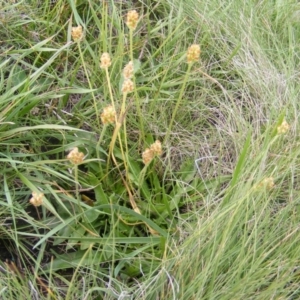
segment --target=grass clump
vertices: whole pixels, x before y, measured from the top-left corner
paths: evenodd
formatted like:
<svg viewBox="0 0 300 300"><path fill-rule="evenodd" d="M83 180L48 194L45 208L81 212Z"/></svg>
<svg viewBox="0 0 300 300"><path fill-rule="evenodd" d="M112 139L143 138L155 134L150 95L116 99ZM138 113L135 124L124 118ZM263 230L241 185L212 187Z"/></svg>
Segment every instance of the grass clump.
<svg viewBox="0 0 300 300"><path fill-rule="evenodd" d="M37 1L5 1L0 26L4 29L0 60L0 155L1 173L0 251L1 265L0 294L3 299L13 299L25 295L30 299L252 299L296 299L298 295L299 204L297 110L299 51L296 43L300 27L296 17L300 7L297 1L291 1L283 7L279 0L272 3L251 1L246 3L236 0L225 3L191 0L185 4L180 1L137 1L133 2L101 1L59 1L47 1L42 5Z"/></svg>

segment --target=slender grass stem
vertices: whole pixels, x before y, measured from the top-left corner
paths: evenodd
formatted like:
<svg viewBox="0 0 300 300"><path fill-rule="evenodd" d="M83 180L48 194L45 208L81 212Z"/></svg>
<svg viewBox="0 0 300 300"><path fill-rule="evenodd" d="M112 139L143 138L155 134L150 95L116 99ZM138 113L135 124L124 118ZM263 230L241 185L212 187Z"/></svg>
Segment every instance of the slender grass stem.
<svg viewBox="0 0 300 300"><path fill-rule="evenodd" d="M140 105L141 105L137 91L136 84L136 79L134 75L133 77L133 82L135 87L134 90L135 103L138 115L139 121L139 146L141 146L141 144L144 139L145 134L144 133L144 125L142 115L142 111ZM132 62L133 63L134 63L133 48L133 31L131 28L129 31L130 49L130 58Z"/></svg>
<svg viewBox="0 0 300 300"><path fill-rule="evenodd" d="M115 106L113 94L111 84L110 78L108 70L108 68L105 68L106 77L108 86L109 93L111 101L111 103L114 109L115 109Z"/></svg>
<svg viewBox="0 0 300 300"><path fill-rule="evenodd" d="M100 129L100 124L99 115L96 98L94 93L93 90L92 84L90 80L89 74L87 70L87 69L83 55L80 42L77 43L79 49L80 55L82 62L82 64L84 68L85 73L91 93L93 99L93 103L96 115L96 119L98 128Z"/></svg>
<svg viewBox="0 0 300 300"><path fill-rule="evenodd" d="M79 190L78 174L78 167L77 163L74 167L74 171L75 183L75 192L76 198L78 202L79 208L80 206Z"/></svg>
<svg viewBox="0 0 300 300"><path fill-rule="evenodd" d="M166 144L167 143L172 130L173 125L175 118L177 114L178 109L181 103L182 99L185 89L187 81L189 77L190 72L192 65L192 63L189 63L187 72L185 74L184 80L182 85L180 91L175 107L172 114L171 120L168 127L166 135L164 139L164 143Z"/></svg>
<svg viewBox="0 0 300 300"><path fill-rule="evenodd" d="M96 146L96 153L99 164L99 167L101 171L102 169L101 163L100 152L100 145L103 140L104 137L107 129L107 126L109 125L105 124L102 130Z"/></svg>

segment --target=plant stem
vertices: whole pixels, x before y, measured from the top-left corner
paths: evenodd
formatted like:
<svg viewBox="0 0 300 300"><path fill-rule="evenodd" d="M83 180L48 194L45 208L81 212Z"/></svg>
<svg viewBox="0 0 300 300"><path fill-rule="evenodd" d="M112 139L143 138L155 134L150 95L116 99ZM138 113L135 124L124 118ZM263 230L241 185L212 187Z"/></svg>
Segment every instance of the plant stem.
<svg viewBox="0 0 300 300"><path fill-rule="evenodd" d="M114 109L115 109L114 99L112 91L110 79L108 69L109 68L105 68L106 77L109 91L110 99L111 99L111 103Z"/></svg>
<svg viewBox="0 0 300 300"><path fill-rule="evenodd" d="M107 124L105 124L102 130L98 141L96 146L96 150L97 158L99 162L99 168L102 169L101 167L100 156L100 150L99 152L100 145L102 141L107 128Z"/></svg>
<svg viewBox="0 0 300 300"><path fill-rule="evenodd" d="M78 175L78 168L77 163L74 167L75 179L75 184L76 194L76 198L78 202L79 207L80 206L79 191Z"/></svg>
<svg viewBox="0 0 300 300"><path fill-rule="evenodd" d="M83 55L80 44L80 42L77 42L78 46L83 67L84 67L85 74L88 82L89 88L90 88L93 100L94 107L96 114L96 118L98 127L100 130L100 123L98 110L97 106L97 102L94 94L92 86L87 70Z"/></svg>
<svg viewBox="0 0 300 300"><path fill-rule="evenodd" d="M144 128L142 115L142 111L141 111L139 99L137 91L136 84L135 76L133 76L134 90L134 94L136 107L138 115L139 121L139 133L140 131L139 138L139 146L141 146L142 139L143 139L145 135L144 132ZM134 63L133 52L133 30L131 29L129 30L130 44L130 58L132 62L133 63Z"/></svg>
<svg viewBox="0 0 300 300"><path fill-rule="evenodd" d="M185 90L186 85L190 72L192 65L192 63L189 63L188 65L188 69L185 75L184 79L180 92L179 96L177 100L176 105L173 111L172 117L168 127L166 135L164 139L164 143L167 143L168 140L170 135L175 118L180 104L182 100L183 94Z"/></svg>

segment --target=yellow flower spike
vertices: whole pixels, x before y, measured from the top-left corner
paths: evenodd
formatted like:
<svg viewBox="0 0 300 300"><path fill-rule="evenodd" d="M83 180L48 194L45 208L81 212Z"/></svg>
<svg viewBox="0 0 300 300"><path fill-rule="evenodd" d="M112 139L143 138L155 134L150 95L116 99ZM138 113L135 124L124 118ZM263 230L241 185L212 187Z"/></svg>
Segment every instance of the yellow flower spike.
<svg viewBox="0 0 300 300"><path fill-rule="evenodd" d="M101 115L101 120L103 124L113 124L115 122L116 116L116 112L112 105L109 105L103 109L103 113Z"/></svg>
<svg viewBox="0 0 300 300"><path fill-rule="evenodd" d="M123 71L123 75L125 79L129 79L133 77L134 71L134 66L132 61L131 61L124 67Z"/></svg>
<svg viewBox="0 0 300 300"><path fill-rule="evenodd" d="M134 89L134 84L132 80L130 79L125 79L123 83L122 88L121 90L123 94L126 94L132 92Z"/></svg>
<svg viewBox="0 0 300 300"><path fill-rule="evenodd" d="M100 61L100 67L103 69L108 69L109 66L110 68L111 64L111 59L109 53L106 53L106 52L102 54Z"/></svg>
<svg viewBox="0 0 300 300"><path fill-rule="evenodd" d="M132 10L127 13L126 24L130 30L135 30L138 22L139 16L138 12L136 10Z"/></svg>
<svg viewBox="0 0 300 300"><path fill-rule="evenodd" d="M187 51L187 62L190 63L198 61L200 57L201 49L200 51L200 46L198 44L194 44L190 46Z"/></svg>
<svg viewBox="0 0 300 300"><path fill-rule="evenodd" d="M284 134L288 132L290 128L290 125L285 121L287 120L283 120L283 121L277 128L277 133L280 134Z"/></svg>
<svg viewBox="0 0 300 300"><path fill-rule="evenodd" d="M44 194L42 193L32 192L32 196L30 200L29 201L33 206L37 207L41 205L42 205L43 201Z"/></svg>
<svg viewBox="0 0 300 300"><path fill-rule="evenodd" d="M82 39L83 35L82 26L80 25L76 27L72 27L71 34L72 37L75 42L80 41Z"/></svg>
<svg viewBox="0 0 300 300"><path fill-rule="evenodd" d="M84 158L84 153L80 152L79 152L77 147L73 148L67 156L67 159L72 163L76 165L77 164L79 164L83 162Z"/></svg>

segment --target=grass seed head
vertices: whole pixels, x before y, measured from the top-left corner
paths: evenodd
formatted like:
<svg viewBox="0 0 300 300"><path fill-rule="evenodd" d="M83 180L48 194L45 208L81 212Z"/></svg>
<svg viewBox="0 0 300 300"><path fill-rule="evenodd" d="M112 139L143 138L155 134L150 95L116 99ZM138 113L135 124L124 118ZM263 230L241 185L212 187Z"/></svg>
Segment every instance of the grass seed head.
<svg viewBox="0 0 300 300"><path fill-rule="evenodd" d="M284 134L288 132L290 128L290 125L285 121L287 120L283 120L283 121L277 128L277 133L280 134Z"/></svg>
<svg viewBox="0 0 300 300"><path fill-rule="evenodd" d="M187 62L190 63L198 61L200 57L201 49L200 51L200 46L198 44L194 44L190 46L187 51Z"/></svg>
<svg viewBox="0 0 300 300"><path fill-rule="evenodd" d="M130 30L135 30L136 27L138 22L139 16L138 12L136 10L132 10L127 13L126 24Z"/></svg>
<svg viewBox="0 0 300 300"><path fill-rule="evenodd" d="M79 152L77 147L76 147L74 148L73 148L67 156L67 158L71 163L75 164L79 164L83 162L84 158L84 153L80 152Z"/></svg>
<svg viewBox="0 0 300 300"><path fill-rule="evenodd" d="M100 67L103 69L108 69L109 66L110 68L111 63L111 59L109 53L106 52L102 54L100 61Z"/></svg>
<svg viewBox="0 0 300 300"><path fill-rule="evenodd" d="M82 26L80 25L76 27L72 27L71 34L72 37L75 42L80 41L82 39L83 35Z"/></svg>
<svg viewBox="0 0 300 300"><path fill-rule="evenodd" d="M103 113L101 115L101 120L103 124L113 124L115 122L116 116L116 112L112 105L109 105L103 109Z"/></svg>
<svg viewBox="0 0 300 300"><path fill-rule="evenodd" d="M29 201L32 205L37 207L41 205L42 205L43 201L44 194L42 193L32 192L32 196L30 200Z"/></svg>

